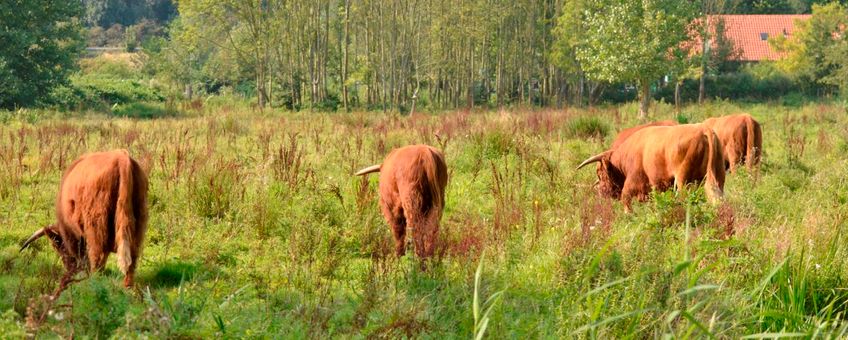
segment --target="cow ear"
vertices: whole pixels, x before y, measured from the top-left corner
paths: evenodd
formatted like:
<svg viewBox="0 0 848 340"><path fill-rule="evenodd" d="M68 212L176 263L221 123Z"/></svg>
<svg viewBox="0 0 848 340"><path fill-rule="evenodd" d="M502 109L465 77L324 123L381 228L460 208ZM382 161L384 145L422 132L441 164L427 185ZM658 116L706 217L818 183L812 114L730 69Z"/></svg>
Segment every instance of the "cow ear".
<svg viewBox="0 0 848 340"><path fill-rule="evenodd" d="M54 224L45 228L45 234L50 240L53 245L58 250L62 248L63 241L61 235L58 230L57 226Z"/></svg>

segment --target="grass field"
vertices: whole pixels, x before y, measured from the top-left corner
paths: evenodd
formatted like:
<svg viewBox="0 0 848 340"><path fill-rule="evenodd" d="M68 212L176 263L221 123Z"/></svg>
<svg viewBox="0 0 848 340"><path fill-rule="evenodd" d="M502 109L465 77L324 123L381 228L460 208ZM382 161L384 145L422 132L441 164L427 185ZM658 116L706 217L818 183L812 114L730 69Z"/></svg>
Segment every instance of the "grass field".
<svg viewBox="0 0 848 340"><path fill-rule="evenodd" d="M376 113L339 114L254 112L237 106L211 103L173 118L134 120L97 116L7 115L0 129L0 335L15 337L36 326L39 337L268 338L471 338L480 330L484 315L474 316L475 295L481 312L491 306L485 335L495 338L610 338L784 336L845 337L848 266L848 180L848 118L844 108L822 103L793 107L716 102L700 107L686 107L679 116L661 104L652 118L698 122L705 117L746 111L763 123L765 156L760 171L731 173L726 184L726 202L717 207L705 203L702 191L658 194L626 215L620 203L599 199L593 190L594 169L573 170L581 160L604 149L619 129L635 124L636 105L586 110L456 112L408 117ZM149 228L135 290L124 290L112 255L106 272L95 274L66 291L48 314L42 296L54 290L62 271L60 259L44 239L20 254L19 244L36 229L52 222L54 201L62 169L82 153L116 148L127 148L149 173L151 186ZM428 271L422 272L411 254L399 259L392 255L392 239L377 206L377 176L353 177L355 169L379 162L393 147L423 142L444 149L451 175L437 254ZM479 286L475 289L475 272L482 261Z"/></svg>

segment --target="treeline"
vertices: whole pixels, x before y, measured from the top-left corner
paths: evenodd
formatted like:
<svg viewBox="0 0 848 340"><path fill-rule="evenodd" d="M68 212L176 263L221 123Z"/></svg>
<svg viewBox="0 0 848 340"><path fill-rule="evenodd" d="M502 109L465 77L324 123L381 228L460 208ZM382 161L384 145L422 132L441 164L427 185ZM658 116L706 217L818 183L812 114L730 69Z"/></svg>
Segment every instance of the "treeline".
<svg viewBox="0 0 848 340"><path fill-rule="evenodd" d="M148 45L146 51L152 55L157 74L166 75L183 86L187 98L198 92L215 93L221 88L233 88L256 99L259 106L324 109L357 108L409 111L420 105L439 109L483 105L529 104L542 106L586 103L597 99L610 84L639 84L639 97L649 98L652 84L667 84L660 79L671 74L675 83L695 73L716 75L728 54L699 58L677 46L694 32L726 44L728 39L712 37L709 29L688 26L691 21L706 15L739 12L767 12L786 7L806 12L815 1L789 0L721 1L684 2L655 0L648 6L613 1L557 0L324 0L302 1L268 0L183 0L178 3L179 18L171 24L170 37ZM639 111L647 113L648 103L644 99ZM667 55L671 50L677 56L671 62Z"/></svg>
<svg viewBox="0 0 848 340"><path fill-rule="evenodd" d="M756 96L780 92L772 89L812 89L816 93L832 93L835 88L847 89L844 29L848 11L836 1L823 7L807 0L704 0L696 1L660 0L270 0L87 0L81 1L19 0L1 3L10 12L27 7L26 15L1 17L0 36L6 44L0 47L0 107L11 108L39 105L78 109L99 101L98 108L116 105L114 98L191 98L199 95L236 94L254 101L261 107L327 110L350 109L413 111L424 106L428 109L514 105L557 106L640 98L639 114L647 115L651 97L673 98L676 103L691 97L692 82L698 82L697 101L731 92L736 98L746 96L744 88L721 85L721 92L712 92L706 85L740 78L739 84L756 90ZM779 8L789 3L800 12L810 6L816 24L804 25L791 39L775 44L790 53L789 61L754 70L729 63L735 49L721 31L721 23L708 24L710 15ZM74 75L74 66L86 41L78 33L88 31L88 46L121 46L132 52L140 45L144 48L130 58L99 59ZM708 55L698 53L704 47L684 41L712 41ZM717 77L726 72L748 72L744 77ZM112 67L103 63L130 60L132 65ZM780 82L765 79L779 76Z"/></svg>
<svg viewBox="0 0 848 340"><path fill-rule="evenodd" d="M515 1L391 0L237 1L186 0L179 2L180 19L173 24L169 41L162 45L157 62L163 73L171 73L186 84L189 96L198 86L207 91L223 85L236 86L248 78L261 107L267 104L292 108L312 107L327 108L362 106L369 108L411 108L416 99L434 107L455 107L491 101L498 103L535 103L541 105L562 101L567 77L549 61L548 52L554 40L552 32L562 5L556 0L521 0Z"/></svg>

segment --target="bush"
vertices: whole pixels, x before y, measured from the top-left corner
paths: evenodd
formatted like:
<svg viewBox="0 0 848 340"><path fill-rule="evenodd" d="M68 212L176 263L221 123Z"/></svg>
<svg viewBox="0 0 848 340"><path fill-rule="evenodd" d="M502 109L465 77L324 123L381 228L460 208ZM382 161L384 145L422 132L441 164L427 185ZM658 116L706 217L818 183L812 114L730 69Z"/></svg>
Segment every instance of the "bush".
<svg viewBox="0 0 848 340"><path fill-rule="evenodd" d="M608 124L604 122L599 118L594 116L583 116L569 122L568 127L568 133L570 137L589 138L603 138L608 135L610 128Z"/></svg>
<svg viewBox="0 0 848 340"><path fill-rule="evenodd" d="M707 98L718 98L736 100L751 100L758 101L776 99L792 94L796 96L803 96L802 88L800 84L781 72L777 71L765 64L747 67L743 67L740 72L715 75L709 75L705 80L706 94ZM700 83L698 79L685 79L681 86L681 102L697 102ZM655 93L654 98L668 102L674 102L674 84L670 84L661 88Z"/></svg>
<svg viewBox="0 0 848 340"><path fill-rule="evenodd" d="M165 97L157 90L138 80L132 80L118 79L110 77L103 77L96 75L85 75L80 77L76 77L72 79L72 86L77 87L82 91L87 92L106 103L110 105L115 104L121 104L140 101L164 101Z"/></svg>
<svg viewBox="0 0 848 340"><path fill-rule="evenodd" d="M122 117L148 119L177 116L179 114L175 107L161 103L137 102L115 106L112 110L113 115Z"/></svg>
<svg viewBox="0 0 848 340"><path fill-rule="evenodd" d="M327 97L321 101L316 103L313 107L314 110L321 111L330 111L334 112L338 110L339 106L341 105L341 101L336 94L328 93Z"/></svg>
<svg viewBox="0 0 848 340"><path fill-rule="evenodd" d="M162 102L165 98L160 90L149 85L147 81L142 79L141 62L136 54L106 54L93 58L80 61L81 72L71 77L69 85L58 87L52 91L49 97L43 101L40 105L67 110L81 110L86 109L104 111L114 104L125 104L133 102Z"/></svg>
<svg viewBox="0 0 848 340"><path fill-rule="evenodd" d="M130 298L123 289L111 283L108 278L100 276L94 276L85 282L71 287L74 295L73 306L73 318L85 335L95 338L106 338L124 323L125 315L129 308Z"/></svg>
<svg viewBox="0 0 848 340"><path fill-rule="evenodd" d="M600 96L599 100L602 102L613 103L624 103L634 101L638 98L637 90L634 86L625 84L612 84L606 87L606 88Z"/></svg>

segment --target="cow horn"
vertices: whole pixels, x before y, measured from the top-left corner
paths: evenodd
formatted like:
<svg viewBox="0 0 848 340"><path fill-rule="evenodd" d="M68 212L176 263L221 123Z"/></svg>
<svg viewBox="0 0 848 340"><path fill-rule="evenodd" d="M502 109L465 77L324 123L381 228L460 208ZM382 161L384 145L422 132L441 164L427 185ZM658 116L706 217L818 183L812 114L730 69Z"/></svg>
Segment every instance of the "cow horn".
<svg viewBox="0 0 848 340"><path fill-rule="evenodd" d="M583 161L576 169L577 171L586 165L596 162L601 161L601 160L606 154L606 152L604 152L591 157Z"/></svg>
<svg viewBox="0 0 848 340"><path fill-rule="evenodd" d="M370 173L375 172L379 172L382 164L377 164L362 169L355 173L356 176L364 175Z"/></svg>
<svg viewBox="0 0 848 340"><path fill-rule="evenodd" d="M46 227L42 228L38 230L24 242L22 246L19 251L23 251L24 250L33 242L46 234Z"/></svg>

